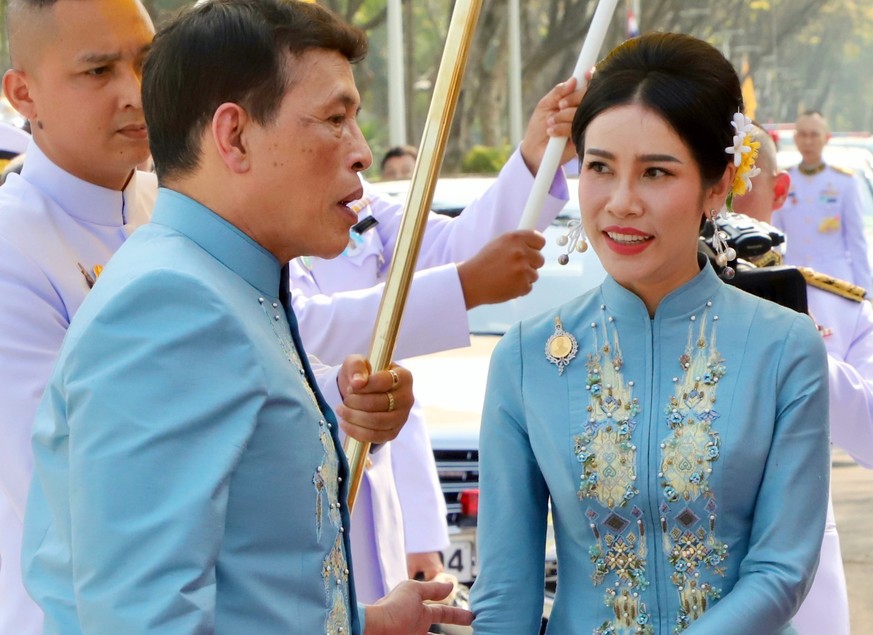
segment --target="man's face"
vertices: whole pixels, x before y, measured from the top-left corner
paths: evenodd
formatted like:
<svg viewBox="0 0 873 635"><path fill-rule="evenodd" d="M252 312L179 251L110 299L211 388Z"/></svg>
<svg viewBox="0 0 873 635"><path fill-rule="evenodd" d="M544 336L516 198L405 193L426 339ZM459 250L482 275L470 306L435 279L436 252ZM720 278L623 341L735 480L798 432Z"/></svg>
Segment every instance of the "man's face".
<svg viewBox="0 0 873 635"><path fill-rule="evenodd" d="M360 100L349 61L338 52L314 49L289 61L292 80L274 120L265 126L253 125L249 137L251 151L252 207L260 216L248 222L254 238L281 260L303 255L334 257L344 249L349 240L349 230L358 218L346 205L362 196L362 186L357 172L368 168L373 157L356 121Z"/></svg>
<svg viewBox="0 0 873 635"><path fill-rule="evenodd" d="M25 113L32 122L33 134L40 147L56 164L82 179L111 189L122 189L134 167L148 158L149 150L140 93L142 62L154 36L154 29L148 14L138 0L60 0L50 11L53 17L43 45L25 69L33 113Z"/></svg>
<svg viewBox="0 0 873 635"><path fill-rule="evenodd" d="M810 166L814 166L821 162L823 149L829 138L829 134L824 119L818 114L800 116L796 122L795 143L802 156L803 163Z"/></svg>
<svg viewBox="0 0 873 635"><path fill-rule="evenodd" d="M382 173L382 179L387 181L391 180L411 179L416 163L416 159L409 155L394 156L385 161Z"/></svg>

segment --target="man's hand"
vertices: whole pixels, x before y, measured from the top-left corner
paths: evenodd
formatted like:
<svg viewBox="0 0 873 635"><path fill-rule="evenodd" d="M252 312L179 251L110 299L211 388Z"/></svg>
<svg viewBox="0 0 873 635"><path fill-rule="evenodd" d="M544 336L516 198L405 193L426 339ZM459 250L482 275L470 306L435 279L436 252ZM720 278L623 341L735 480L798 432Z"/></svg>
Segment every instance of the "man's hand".
<svg viewBox="0 0 873 635"><path fill-rule="evenodd" d="M345 359L337 377L338 387L344 403L335 409L344 432L353 438L367 443L385 443L395 438L408 418L414 399L412 388L412 373L406 369L391 363L390 370L372 372L366 359L360 355L351 355Z"/></svg>
<svg viewBox="0 0 873 635"><path fill-rule="evenodd" d="M521 155L531 173L536 176L550 137L569 137L571 132L571 124L577 108L587 88L587 82L582 88L576 89L576 79L572 77L566 81L559 84L543 97L537 105L529 121L528 126L520 147ZM575 156L575 146L568 140L563 152L560 163L565 163ZM590 71L585 78L590 79Z"/></svg>
<svg viewBox="0 0 873 635"><path fill-rule="evenodd" d="M494 304L528 294L538 277L537 269L543 266L544 260L541 250L545 244L545 238L539 233L532 230L519 230L501 235L488 243L472 258L458 265L458 271L467 310L483 304Z"/></svg>
<svg viewBox="0 0 873 635"><path fill-rule="evenodd" d="M473 615L470 611L438 604L426 604L425 601L438 601L444 599L453 589L452 583L404 581L386 596L373 605L366 607L366 622L364 635L425 635L432 624L447 624L468 625L472 623Z"/></svg>
<svg viewBox="0 0 873 635"><path fill-rule="evenodd" d="M408 578L416 580L419 573L424 581L430 581L438 574L442 572L444 568L439 552L423 552L419 553L407 553Z"/></svg>

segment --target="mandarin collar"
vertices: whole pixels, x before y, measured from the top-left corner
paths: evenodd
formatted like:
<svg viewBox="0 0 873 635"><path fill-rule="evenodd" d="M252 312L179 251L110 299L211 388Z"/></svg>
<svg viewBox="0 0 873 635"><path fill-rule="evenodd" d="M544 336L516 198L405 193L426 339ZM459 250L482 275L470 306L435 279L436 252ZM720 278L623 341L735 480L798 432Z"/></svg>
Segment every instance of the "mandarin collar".
<svg viewBox="0 0 873 635"><path fill-rule="evenodd" d="M112 227L122 227L128 223L136 200L138 173L134 171L125 188L121 191L105 188L83 180L60 168L49 159L32 138L26 151L21 177L36 187L48 196L60 207L71 216L87 223Z"/></svg>
<svg viewBox="0 0 873 635"><path fill-rule="evenodd" d="M698 254L698 259L701 269L695 277L669 293L661 300L655 313L654 319L662 319L674 317L683 317L698 312L701 306L716 296L725 284L718 276L707 259ZM645 304L636 294L622 286L612 276L607 276L601 288L604 301L612 309L624 312L636 312L649 317Z"/></svg>
<svg viewBox="0 0 873 635"><path fill-rule="evenodd" d="M280 263L271 253L234 225L190 197L166 188L159 188L152 223L166 226L184 235L261 292L277 298L280 280Z"/></svg>

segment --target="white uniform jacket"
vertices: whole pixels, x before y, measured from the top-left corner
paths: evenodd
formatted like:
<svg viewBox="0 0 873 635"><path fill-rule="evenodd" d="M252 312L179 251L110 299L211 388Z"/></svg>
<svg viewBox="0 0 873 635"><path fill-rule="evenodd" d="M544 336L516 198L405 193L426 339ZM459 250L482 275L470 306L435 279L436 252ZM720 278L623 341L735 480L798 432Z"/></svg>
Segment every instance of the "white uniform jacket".
<svg viewBox="0 0 873 635"><path fill-rule="evenodd" d="M828 353L830 434L832 443L848 452L859 464L873 469L873 308L869 302L856 302L814 287L808 287L808 302L811 314L821 330ZM850 635L848 601L839 540L832 506L830 503L819 565L812 587L793 622L800 635Z"/></svg>
<svg viewBox="0 0 873 635"><path fill-rule="evenodd" d="M786 264L809 267L815 270L853 283L867 289L871 289L871 272L866 241L864 237L859 183L850 172L827 165L821 172L811 176L802 174L797 167L790 168L791 186L788 198L782 208L773 216L773 224L785 232L787 237Z"/></svg>
<svg viewBox="0 0 873 635"><path fill-rule="evenodd" d="M41 612L24 592L19 565L23 516L32 470L31 428L36 410L71 319L90 288L80 266L93 278L95 266L103 266L134 229L147 222L157 192L155 176L137 172L123 191L110 190L85 182L55 166L32 141L26 152L27 159L20 176L12 174L0 190L0 372L0 559L0 635L29 635L41 632Z"/></svg>
<svg viewBox="0 0 873 635"><path fill-rule="evenodd" d="M372 465L365 474L352 522L352 545L358 601L372 602L407 577L405 553L436 551L448 545L444 501L420 407L416 406L398 438L371 455ZM410 357L469 345L469 335L465 304L456 265L474 255L493 237L516 229L534 180L518 151L509 160L492 187L456 219L430 214L396 348L396 358ZM339 364L348 354L367 352L402 215L402 205L379 197L365 185L369 205L358 214L361 219L371 214L379 223L351 242L344 254L335 260L299 259L291 263L292 302L306 350L328 364ZM560 171L553 183L544 208L540 228L547 226L567 202L566 183Z"/></svg>

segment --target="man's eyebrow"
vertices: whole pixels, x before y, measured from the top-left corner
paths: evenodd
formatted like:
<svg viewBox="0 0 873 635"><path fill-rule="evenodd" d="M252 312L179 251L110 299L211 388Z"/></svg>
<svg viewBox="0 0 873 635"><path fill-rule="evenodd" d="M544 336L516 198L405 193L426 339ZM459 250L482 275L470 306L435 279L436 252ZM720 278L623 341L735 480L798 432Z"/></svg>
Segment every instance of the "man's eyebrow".
<svg viewBox="0 0 873 635"><path fill-rule="evenodd" d="M114 52L116 53L85 53L78 58L80 62L87 64L100 65L107 65L119 61L122 57L120 53Z"/></svg>
<svg viewBox="0 0 873 635"><path fill-rule="evenodd" d="M117 52L105 53L91 52L85 53L78 58L80 62L86 64L105 65L117 62L123 58L122 52ZM149 43L140 48L135 55L138 57L147 54L153 45Z"/></svg>

